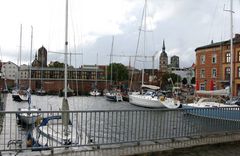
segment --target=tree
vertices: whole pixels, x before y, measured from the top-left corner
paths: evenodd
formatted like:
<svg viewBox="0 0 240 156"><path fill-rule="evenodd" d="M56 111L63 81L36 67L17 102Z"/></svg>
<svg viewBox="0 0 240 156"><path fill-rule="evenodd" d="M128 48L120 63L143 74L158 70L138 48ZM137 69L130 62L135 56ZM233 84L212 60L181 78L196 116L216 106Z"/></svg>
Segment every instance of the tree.
<svg viewBox="0 0 240 156"><path fill-rule="evenodd" d="M49 67L58 68L64 68L65 66L65 64L63 63L61 63L57 61L53 62L49 62L51 63L47 66Z"/></svg>
<svg viewBox="0 0 240 156"><path fill-rule="evenodd" d="M183 78L182 83L182 84L186 85L188 82L186 78Z"/></svg>
<svg viewBox="0 0 240 156"><path fill-rule="evenodd" d="M111 78L111 66L112 64L112 81L116 81L115 82L119 81L123 81L128 80L128 71L127 67L120 63L112 63L111 65L110 63L107 70L108 72L108 80L110 80Z"/></svg>
<svg viewBox="0 0 240 156"><path fill-rule="evenodd" d="M194 76L191 80L191 84L195 84L195 78Z"/></svg>

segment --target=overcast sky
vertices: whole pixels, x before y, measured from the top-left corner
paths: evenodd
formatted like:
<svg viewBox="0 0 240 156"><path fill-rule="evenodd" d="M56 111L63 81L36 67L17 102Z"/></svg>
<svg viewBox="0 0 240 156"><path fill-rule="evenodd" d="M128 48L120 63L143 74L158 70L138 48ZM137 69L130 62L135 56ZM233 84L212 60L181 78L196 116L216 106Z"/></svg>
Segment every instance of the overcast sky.
<svg viewBox="0 0 240 156"><path fill-rule="evenodd" d="M147 22L147 30L145 34L145 53L144 55L143 44L144 33L141 34L139 50L137 55L142 55L153 56L157 51L161 51L163 39L165 40L167 54L169 58L174 55L180 56L180 67L186 67L191 66L195 61L195 48L208 44L213 40L215 42L229 39L229 12L223 11L225 5L225 9L229 9L230 0L148 0ZM82 64L109 64L112 41L112 36L114 36L113 53L116 55L135 55L142 13L145 0L69 0L69 51L74 52L83 53L83 56L73 56L70 63L75 66L79 66ZM55 51L64 52L65 10L65 0L0 0L0 18L1 22L0 31L1 60L17 62L19 53L20 39L20 24L22 24L22 63L29 64L30 52L30 44L31 24L33 27L33 49L32 60L35 53L42 45L49 51ZM240 5L239 0L234 0L234 33L240 33ZM63 62L63 56L60 54L54 54L48 53L48 62L57 60ZM112 61L129 65L129 57L114 57ZM156 55L155 66L158 68L159 55ZM139 68L142 64L139 60L136 64ZM145 68L151 67L149 61ZM130 63L133 65L133 58Z"/></svg>

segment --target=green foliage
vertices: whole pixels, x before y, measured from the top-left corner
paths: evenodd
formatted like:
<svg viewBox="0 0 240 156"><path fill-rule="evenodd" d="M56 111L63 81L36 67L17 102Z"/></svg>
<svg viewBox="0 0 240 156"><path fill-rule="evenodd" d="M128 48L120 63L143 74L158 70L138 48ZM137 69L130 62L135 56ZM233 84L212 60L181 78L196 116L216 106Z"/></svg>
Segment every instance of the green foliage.
<svg viewBox="0 0 240 156"><path fill-rule="evenodd" d="M195 78L194 76L191 80L191 84L195 84Z"/></svg>
<svg viewBox="0 0 240 156"><path fill-rule="evenodd" d="M112 81L116 81L115 82L119 81L123 81L128 80L128 71L127 67L120 63L113 63L111 64L109 64L108 69L108 80L110 80L111 78L111 66L112 64Z"/></svg>
<svg viewBox="0 0 240 156"><path fill-rule="evenodd" d="M64 68L65 64L63 63L61 63L57 61L53 62L51 62L48 66L48 67L57 68Z"/></svg>
<svg viewBox="0 0 240 156"><path fill-rule="evenodd" d="M184 85L188 83L187 78L183 78L182 83L183 85L184 83Z"/></svg>

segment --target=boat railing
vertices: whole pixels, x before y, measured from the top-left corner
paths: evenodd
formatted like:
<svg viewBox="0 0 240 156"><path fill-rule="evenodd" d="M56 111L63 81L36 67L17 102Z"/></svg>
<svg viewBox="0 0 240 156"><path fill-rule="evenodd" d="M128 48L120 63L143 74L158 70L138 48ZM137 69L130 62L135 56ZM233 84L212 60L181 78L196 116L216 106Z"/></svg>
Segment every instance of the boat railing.
<svg viewBox="0 0 240 156"><path fill-rule="evenodd" d="M184 138L182 137L192 138L195 136L201 136L221 133L240 132L240 107L228 107L224 108L205 108L189 109L185 108L168 110L170 109L165 109L115 110L102 110L80 111L33 111L32 114L40 113L34 125L24 125L19 121L17 120L16 115L20 111L0 111L0 128L1 132L0 139L0 152L8 151L31 150L42 150L62 148L83 147L93 149L93 147L101 148L101 146L119 145L120 146L125 144L132 145L138 145L142 142L150 141L156 143L162 140L167 139ZM67 113L72 126L68 128L71 133L66 136L63 129L67 127L59 122L59 127L52 131L46 127L41 127L41 123L44 118L50 118L53 116L60 116L64 113ZM37 132L46 128L46 131L39 133ZM21 111L21 113L29 113L29 111ZM51 138L51 135L56 135L55 138ZM67 141L64 143L61 141L63 140ZM47 143L42 144L45 140Z"/></svg>

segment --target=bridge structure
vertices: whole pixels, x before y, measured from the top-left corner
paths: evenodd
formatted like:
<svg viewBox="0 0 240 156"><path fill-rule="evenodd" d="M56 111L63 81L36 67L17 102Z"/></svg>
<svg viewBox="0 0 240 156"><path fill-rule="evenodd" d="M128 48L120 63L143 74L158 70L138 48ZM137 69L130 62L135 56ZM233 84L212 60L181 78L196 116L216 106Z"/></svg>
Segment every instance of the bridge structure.
<svg viewBox="0 0 240 156"><path fill-rule="evenodd" d="M218 118L213 119L196 116L189 114L189 109L162 109L114 110L102 110L80 111L43 111L35 112L23 111L20 113L25 113L38 114L40 118L34 125L24 125L17 120L16 115L20 111L8 111L17 106L6 105L6 111L2 110L0 113L1 120L0 127L1 132L0 137L0 149L1 155L17 154L20 155L133 155L163 151L181 148L185 148L203 145L240 141L240 123L237 119L229 121ZM45 119L54 116L62 116L63 113L68 114L68 117L71 122L72 128L67 129L72 133L67 133L67 143L63 141L66 136L64 130L66 125L57 122L58 127L52 130L50 125L44 127L39 124ZM39 143L41 146L34 144L28 145L28 135L30 131L35 142ZM207 112L212 109L200 108L193 111ZM230 108L222 108L218 111L227 110ZM231 109L239 110L240 108L236 107ZM43 133L38 133L40 129ZM232 114L225 114L227 116ZM42 143L47 141L47 143Z"/></svg>

